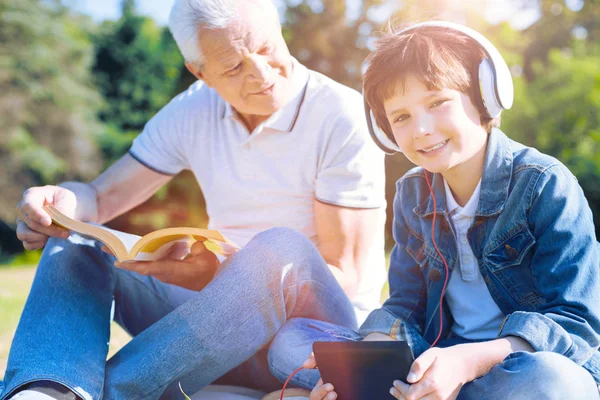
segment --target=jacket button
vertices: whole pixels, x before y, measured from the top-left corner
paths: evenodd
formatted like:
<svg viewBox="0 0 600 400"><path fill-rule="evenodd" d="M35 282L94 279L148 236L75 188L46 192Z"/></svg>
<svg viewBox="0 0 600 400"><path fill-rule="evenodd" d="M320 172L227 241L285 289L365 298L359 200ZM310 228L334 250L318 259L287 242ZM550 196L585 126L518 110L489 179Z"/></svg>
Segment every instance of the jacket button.
<svg viewBox="0 0 600 400"><path fill-rule="evenodd" d="M509 260L513 261L517 259L518 259L519 255L517 250L508 245L509 244L505 245L506 253Z"/></svg>
<svg viewBox="0 0 600 400"><path fill-rule="evenodd" d="M428 276L431 281L439 281L441 277L441 273L439 270L435 269L434 269L429 272Z"/></svg>

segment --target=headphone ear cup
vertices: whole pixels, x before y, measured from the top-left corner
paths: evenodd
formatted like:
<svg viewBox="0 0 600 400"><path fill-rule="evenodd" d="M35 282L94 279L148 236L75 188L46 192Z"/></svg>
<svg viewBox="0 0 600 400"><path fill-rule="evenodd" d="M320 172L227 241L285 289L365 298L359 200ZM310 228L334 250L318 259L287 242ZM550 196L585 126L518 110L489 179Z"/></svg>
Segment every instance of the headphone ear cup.
<svg viewBox="0 0 600 400"><path fill-rule="evenodd" d="M365 111L367 122L368 129L371 136L375 143L381 150L390 155L396 153L401 152L401 150L394 141L391 140L380 127L376 124L374 115L372 111L365 100Z"/></svg>
<svg viewBox="0 0 600 400"><path fill-rule="evenodd" d="M499 116L503 109L498 98L496 83L496 76L492 62L488 58L483 59L479 65L479 75L478 73L480 91L484 106L488 114L487 117L495 118Z"/></svg>

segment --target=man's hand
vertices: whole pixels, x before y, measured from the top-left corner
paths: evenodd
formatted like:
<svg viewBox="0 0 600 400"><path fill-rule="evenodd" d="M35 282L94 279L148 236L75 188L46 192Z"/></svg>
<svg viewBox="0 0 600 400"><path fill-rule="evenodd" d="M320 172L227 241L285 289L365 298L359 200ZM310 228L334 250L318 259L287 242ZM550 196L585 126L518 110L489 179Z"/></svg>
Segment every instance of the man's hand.
<svg viewBox="0 0 600 400"><path fill-rule="evenodd" d="M472 373L469 361L469 354L468 347L461 345L457 345L447 348L432 348L426 351L413 362L407 380L409 384L396 380L390 392L394 397L400 400L455 400L463 385L475 379Z"/></svg>
<svg viewBox="0 0 600 400"><path fill-rule="evenodd" d="M51 217L41 208L46 205L53 205L66 215L72 217L74 216L76 207L76 198L74 193L70 190L57 186L45 186L43 187L33 187L25 191L22 199L17 206L17 236L23 243L24 248L28 250L34 250L44 247L49 237L67 238L70 231L52 224Z"/></svg>
<svg viewBox="0 0 600 400"><path fill-rule="evenodd" d="M185 258L181 259L181 249L174 245L166 257L160 260L154 261L139 261L115 262L115 266L124 269L136 272L142 275L152 276L163 282L198 291L204 288L212 279L219 265L219 262L216 256L206 248L202 242L195 242L192 246L189 253Z"/></svg>

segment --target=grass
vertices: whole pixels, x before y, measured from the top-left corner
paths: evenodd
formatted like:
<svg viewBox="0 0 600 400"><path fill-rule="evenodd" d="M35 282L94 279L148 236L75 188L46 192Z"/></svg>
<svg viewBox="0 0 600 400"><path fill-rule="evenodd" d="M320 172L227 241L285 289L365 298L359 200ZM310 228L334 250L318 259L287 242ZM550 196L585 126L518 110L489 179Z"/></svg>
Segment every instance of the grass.
<svg viewBox="0 0 600 400"><path fill-rule="evenodd" d="M10 346L22 311L30 289L35 272L35 266L23 267L0 268L0 381L4 377ZM127 343L130 339L129 335L125 332L117 325L113 323L111 327L111 338L108 358L112 355Z"/></svg>

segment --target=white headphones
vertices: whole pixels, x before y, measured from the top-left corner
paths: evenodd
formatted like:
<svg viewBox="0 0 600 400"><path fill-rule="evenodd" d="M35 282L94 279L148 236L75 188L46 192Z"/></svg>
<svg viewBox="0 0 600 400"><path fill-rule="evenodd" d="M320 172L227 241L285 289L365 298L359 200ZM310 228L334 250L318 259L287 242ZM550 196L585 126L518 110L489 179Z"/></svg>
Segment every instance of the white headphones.
<svg viewBox="0 0 600 400"><path fill-rule="evenodd" d="M512 106L514 97L514 89L510 70L499 52L489 40L475 30L459 24L443 21L430 21L413 25L394 34L399 35L421 27L441 27L451 29L460 32L473 39L480 45L488 57L479 63L479 79L480 95L489 118L497 118L503 110L508 109ZM389 155L401 151L397 144L377 126L373 113L365 99L364 104L369 132L377 145Z"/></svg>

